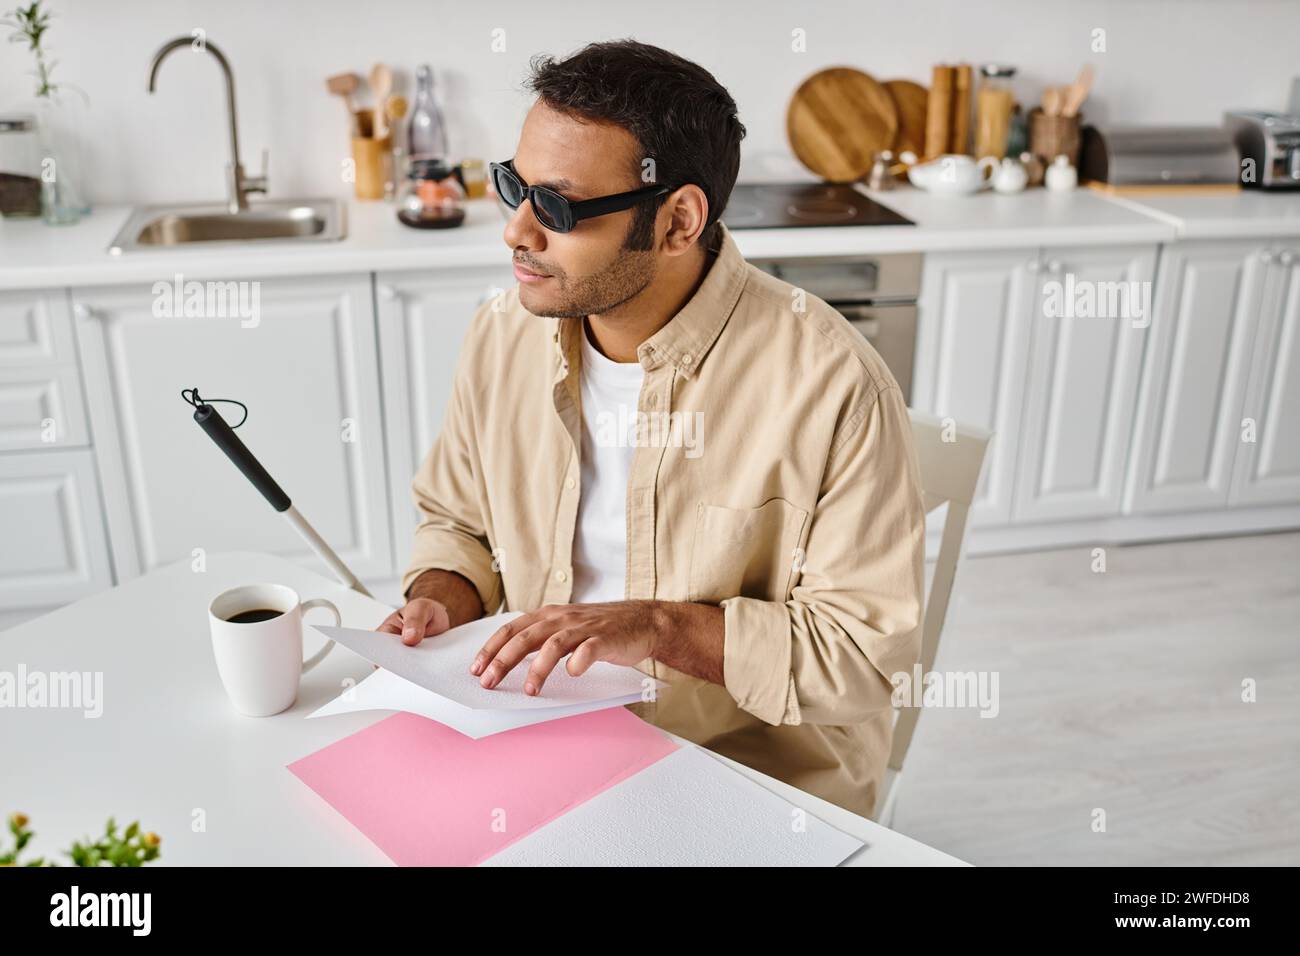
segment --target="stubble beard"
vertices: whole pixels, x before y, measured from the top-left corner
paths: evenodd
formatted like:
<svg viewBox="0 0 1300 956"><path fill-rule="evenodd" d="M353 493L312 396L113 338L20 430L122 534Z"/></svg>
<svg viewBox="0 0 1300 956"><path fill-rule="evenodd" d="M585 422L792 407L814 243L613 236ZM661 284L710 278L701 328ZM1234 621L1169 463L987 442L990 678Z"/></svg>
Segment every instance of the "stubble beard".
<svg viewBox="0 0 1300 956"><path fill-rule="evenodd" d="M632 251L623 249L604 272L574 278L564 275L554 276L558 289L555 302L539 303L535 309L528 302L528 288L522 285L520 291L521 304L533 314L542 317L567 318L584 318L589 315L601 315L611 312L643 292L655 278L655 257L652 251Z"/></svg>

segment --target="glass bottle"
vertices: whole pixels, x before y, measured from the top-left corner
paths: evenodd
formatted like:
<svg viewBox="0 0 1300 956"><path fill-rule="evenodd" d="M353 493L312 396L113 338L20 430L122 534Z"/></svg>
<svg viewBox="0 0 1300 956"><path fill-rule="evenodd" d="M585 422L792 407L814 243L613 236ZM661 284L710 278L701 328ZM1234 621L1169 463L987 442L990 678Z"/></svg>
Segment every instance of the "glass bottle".
<svg viewBox="0 0 1300 956"><path fill-rule="evenodd" d="M432 68L426 64L417 70L417 93L408 125L407 154L410 159L447 159L449 155L445 124L434 97L434 81Z"/></svg>

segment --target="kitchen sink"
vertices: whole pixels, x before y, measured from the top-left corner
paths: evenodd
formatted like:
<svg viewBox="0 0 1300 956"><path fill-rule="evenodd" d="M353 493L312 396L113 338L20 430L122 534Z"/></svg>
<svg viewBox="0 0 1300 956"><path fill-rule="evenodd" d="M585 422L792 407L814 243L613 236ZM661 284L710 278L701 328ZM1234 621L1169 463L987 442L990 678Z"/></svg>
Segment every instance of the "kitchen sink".
<svg viewBox="0 0 1300 956"><path fill-rule="evenodd" d="M143 207L134 211L112 241L108 252L115 254L126 252L223 243L308 242L337 241L345 235L344 211L341 203L332 199L255 202L246 210L231 212L224 205L165 206Z"/></svg>

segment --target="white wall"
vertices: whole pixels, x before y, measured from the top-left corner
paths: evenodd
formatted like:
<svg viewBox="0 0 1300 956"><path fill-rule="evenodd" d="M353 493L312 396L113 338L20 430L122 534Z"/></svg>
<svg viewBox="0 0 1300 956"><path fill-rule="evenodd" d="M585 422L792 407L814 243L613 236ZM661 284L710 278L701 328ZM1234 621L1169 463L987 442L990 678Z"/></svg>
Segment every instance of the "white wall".
<svg viewBox="0 0 1300 956"><path fill-rule="evenodd" d="M448 0L206 0L56 0L57 19L49 40L59 62L55 77L84 88L92 100L84 135L93 165L88 190L98 203L219 198L226 155L225 112L219 71L210 57L180 51L162 67L157 95L145 93L149 58L165 39L201 27L227 53L235 70L244 163L255 172L262 147L270 148L273 195L346 195L339 171L348 150L345 111L324 89L324 76L348 69L363 73L379 58L408 73L423 60L435 65L451 129L454 152L494 159L510 156L527 101L520 88L530 54L567 52L590 40L628 36L668 47L707 66L734 95L749 131L742 175L751 179L791 172L783 119L787 98L805 75L830 64L854 64L882 80L901 76L927 83L934 61L1008 62L1021 67L1020 88L1035 98L1042 84L1070 81L1086 59L1095 62L1099 78L1088 116L1122 122L1214 124L1229 107L1281 108L1292 76L1299 73L1300 4L1294 0L952 0L710 3L705 0L552 0L546 2ZM21 107L31 85L29 56L16 44L0 43L0 109ZM791 30L807 30L807 53L791 52ZM491 30L506 28L507 52L491 52ZM1106 30L1107 53L1091 53L1093 29Z"/></svg>

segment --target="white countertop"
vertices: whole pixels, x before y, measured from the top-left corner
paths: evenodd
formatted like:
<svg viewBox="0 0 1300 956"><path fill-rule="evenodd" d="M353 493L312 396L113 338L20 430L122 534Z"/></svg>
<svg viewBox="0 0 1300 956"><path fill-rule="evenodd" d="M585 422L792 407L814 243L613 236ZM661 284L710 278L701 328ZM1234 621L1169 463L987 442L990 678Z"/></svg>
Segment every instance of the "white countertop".
<svg viewBox="0 0 1300 956"><path fill-rule="evenodd" d="M21 663L29 672L101 672L102 715L89 720L76 708L7 708L0 737L0 767L4 767L4 812L28 812L38 835L32 853L49 855L102 824L111 813L124 822L137 819L162 835L163 865L384 865L390 861L376 846L288 771L286 765L388 716L388 712L360 712L308 720L304 717L371 672L370 663L340 646L303 678L297 702L283 713L267 718L240 717L226 699L213 661L206 610L212 598L226 588L251 581L275 581L292 587L303 598L325 597L338 605L345 627L374 628L391 612L390 608L285 559L252 551L211 553L201 574L187 558L0 633L0 668L12 671ZM951 856L735 762L720 758L734 769L866 844L845 865L963 865ZM207 829L196 833L191 826L194 808L204 809ZM309 634L306 649L314 654L321 641Z"/></svg>
<svg viewBox="0 0 1300 956"><path fill-rule="evenodd" d="M1183 193L1164 195L1143 193L1115 200L1133 210L1160 218L1174 226L1180 239L1245 238L1300 238L1300 190L1287 192L1243 189L1235 192L1193 194Z"/></svg>
<svg viewBox="0 0 1300 956"><path fill-rule="evenodd" d="M969 197L939 198L909 187L869 195L913 220L914 226L739 230L733 233L742 254L751 259L785 257L1021 248L1042 246L1161 242L1184 238L1300 236L1300 194L1244 192L1239 195L1177 196L1118 200L1082 188L1063 195L1036 188L1010 197L986 191ZM33 220L0 220L0 289L58 288L170 280L177 272L194 279L249 278L347 272L498 267L508 276L509 255L502 239L503 219L492 200L472 201L465 226L447 231L414 230L399 224L388 202L347 203L347 236L340 242L212 243L198 249L174 249L109 255L108 246L129 213L130 207L103 207L75 226L50 227Z"/></svg>

